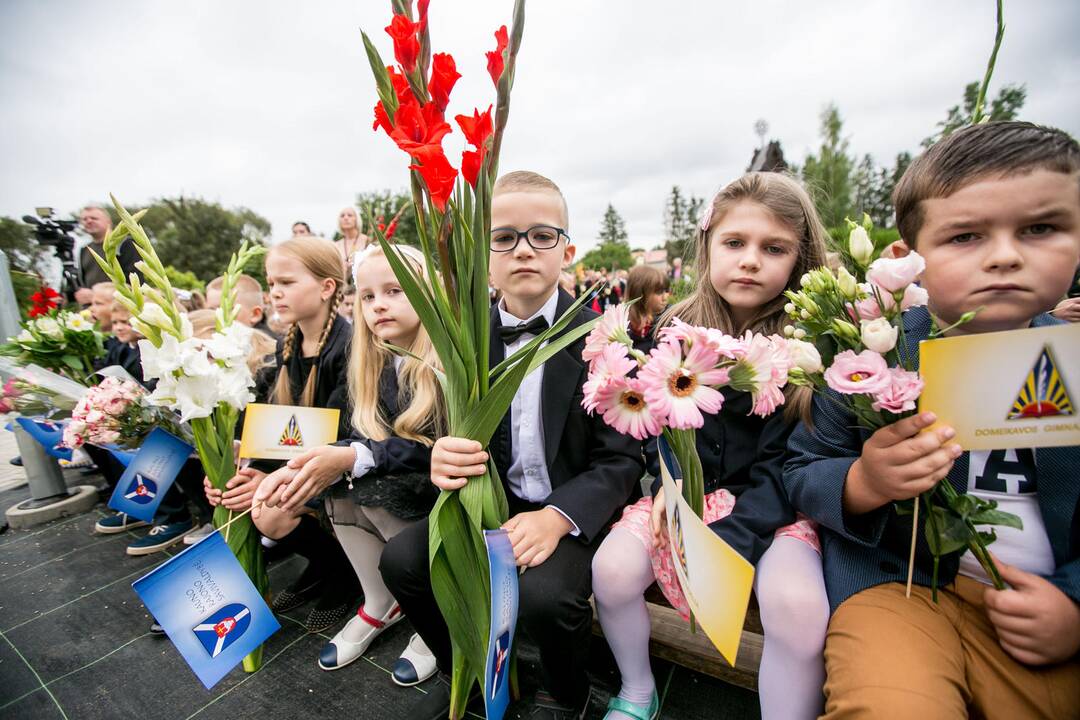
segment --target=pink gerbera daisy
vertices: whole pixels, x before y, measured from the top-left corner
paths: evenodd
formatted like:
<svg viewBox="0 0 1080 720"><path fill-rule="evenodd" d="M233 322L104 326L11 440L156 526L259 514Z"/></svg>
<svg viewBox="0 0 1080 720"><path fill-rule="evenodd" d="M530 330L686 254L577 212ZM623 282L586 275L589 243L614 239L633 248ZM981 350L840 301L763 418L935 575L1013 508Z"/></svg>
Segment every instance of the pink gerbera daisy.
<svg viewBox="0 0 1080 720"><path fill-rule="evenodd" d="M589 412L593 412L597 408L599 392L613 379L624 379L637 367L637 363L628 357L628 349L622 344L610 343L603 347L602 353L594 359L590 367L588 378L583 387L584 396L582 406Z"/></svg>
<svg viewBox="0 0 1080 720"><path fill-rule="evenodd" d="M723 395L711 386L727 384L728 378L727 370L716 367L718 356L706 343L694 343L684 359L680 343L673 341L662 343L652 350L648 361L639 376L644 384L646 401L667 417L670 426L679 429L700 428L703 424L702 412L715 413L722 407Z"/></svg>
<svg viewBox="0 0 1080 720"><path fill-rule="evenodd" d="M639 440L660 434L665 420L659 410L645 399L643 382L639 379L629 378L609 377L607 382L598 392L597 407L606 423L621 433L629 435Z"/></svg>
<svg viewBox="0 0 1080 720"><path fill-rule="evenodd" d="M611 306L607 309L587 337L582 354L583 361L591 362L602 354L607 345L614 342L629 346L632 342L628 333L629 318L627 305L622 304Z"/></svg>

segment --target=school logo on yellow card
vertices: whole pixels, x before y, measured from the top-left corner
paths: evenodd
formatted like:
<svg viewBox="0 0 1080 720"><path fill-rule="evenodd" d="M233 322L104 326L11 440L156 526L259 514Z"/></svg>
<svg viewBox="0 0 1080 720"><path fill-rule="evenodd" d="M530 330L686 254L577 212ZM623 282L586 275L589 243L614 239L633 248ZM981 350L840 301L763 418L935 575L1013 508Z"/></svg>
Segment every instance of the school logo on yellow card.
<svg viewBox="0 0 1080 720"><path fill-rule="evenodd" d="M278 446L296 447L303 446L303 438L295 414L290 416L289 420L279 439Z"/></svg>
<svg viewBox="0 0 1080 720"><path fill-rule="evenodd" d="M1059 372L1048 345L1046 345L1028 374L1007 417L1008 420L1072 415L1074 411L1065 383Z"/></svg>

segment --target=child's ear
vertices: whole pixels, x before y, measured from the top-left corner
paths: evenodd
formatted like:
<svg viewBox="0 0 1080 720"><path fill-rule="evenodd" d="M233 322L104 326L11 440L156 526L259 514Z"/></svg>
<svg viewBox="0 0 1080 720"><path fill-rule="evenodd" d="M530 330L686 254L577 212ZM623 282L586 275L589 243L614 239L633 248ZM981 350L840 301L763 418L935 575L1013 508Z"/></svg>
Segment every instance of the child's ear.
<svg viewBox="0 0 1080 720"><path fill-rule="evenodd" d="M564 249L564 255L562 267L567 267L571 265L576 254L576 246L568 242Z"/></svg>
<svg viewBox="0 0 1080 720"><path fill-rule="evenodd" d="M907 245L905 241L901 239L893 242L883 250L881 257L897 259L905 257L911 253L912 249Z"/></svg>
<svg viewBox="0 0 1080 720"><path fill-rule="evenodd" d="M262 306L255 306L247 310L249 313L249 317L252 325L258 324L263 318L264 310Z"/></svg>

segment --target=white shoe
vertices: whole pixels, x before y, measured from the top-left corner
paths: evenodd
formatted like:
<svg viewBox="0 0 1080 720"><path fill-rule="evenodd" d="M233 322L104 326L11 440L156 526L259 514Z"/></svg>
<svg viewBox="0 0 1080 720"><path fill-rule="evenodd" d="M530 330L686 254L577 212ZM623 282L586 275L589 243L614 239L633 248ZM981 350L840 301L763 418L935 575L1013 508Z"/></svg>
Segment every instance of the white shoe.
<svg viewBox="0 0 1080 720"><path fill-rule="evenodd" d="M375 619L366 613L362 605L356 615L324 647L320 653L318 664L321 669L329 671L342 668L360 658L374 639L386 629L403 618L400 608L396 603L382 618ZM361 626L363 633L359 641L353 642L345 639L346 631L351 628L355 629L357 625Z"/></svg>
<svg viewBox="0 0 1080 720"><path fill-rule="evenodd" d="M184 537L183 542L186 545L194 545L212 534L215 530L211 523L206 523L189 534Z"/></svg>
<svg viewBox="0 0 1080 720"><path fill-rule="evenodd" d="M392 679L395 684L404 687L413 686L423 682L434 675L437 671L436 660L433 654L418 634L413 634L408 644L392 668Z"/></svg>

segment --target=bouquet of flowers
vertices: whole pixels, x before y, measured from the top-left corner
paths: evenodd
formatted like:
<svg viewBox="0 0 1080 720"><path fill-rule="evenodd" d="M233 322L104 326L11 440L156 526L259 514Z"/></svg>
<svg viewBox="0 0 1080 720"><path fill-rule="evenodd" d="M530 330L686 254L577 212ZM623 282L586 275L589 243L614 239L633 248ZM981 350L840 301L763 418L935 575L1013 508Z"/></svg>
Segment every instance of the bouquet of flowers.
<svg viewBox="0 0 1080 720"><path fill-rule="evenodd" d="M148 402L180 413L180 420L189 424L203 468L211 483L221 490L236 471L232 445L239 414L253 398L254 379L246 362L251 346L251 329L234 322L240 308L235 303L235 284L245 265L265 251L261 246L248 247L246 241L232 258L224 277L221 304L217 311L216 332L207 340L195 338L190 321L177 310L176 295L163 266L139 220L143 213L132 216L115 198L111 198L122 221L104 241L104 258L91 253L116 286L116 299L131 312L133 328L146 338L139 341L144 377L158 380L156 388L147 398ZM240 517L232 525L226 541L260 592L265 595L269 588L259 537L249 517ZM116 254L120 244L130 234L142 259L137 266L147 280L144 285L135 274L126 279ZM254 672L261 664L261 647L243 660L245 671ZM220 506L214 510L214 525L220 527L231 520L231 512Z"/></svg>
<svg viewBox="0 0 1080 720"><path fill-rule="evenodd" d="M48 314L51 311L60 307L60 301L61 295L54 289L43 284L39 290L30 295L31 306L27 312L28 317L33 318Z"/></svg>
<svg viewBox="0 0 1080 720"><path fill-rule="evenodd" d="M146 391L136 381L107 376L100 384L87 390L71 412L71 420L64 428L64 445L75 450L88 443L99 445L117 445L124 448L138 447L150 431L159 426L180 437L185 436L173 413L149 402Z"/></svg>
<svg viewBox="0 0 1080 720"><path fill-rule="evenodd" d="M445 400L449 433L487 445L525 376L592 328L590 322L564 332L585 298L578 301L554 325L496 367L489 368L489 256L491 191L497 173L500 144L507 122L516 58L524 26L524 0L516 0L511 28L498 28L495 50L487 53L487 68L497 91L494 119L491 107L454 118L471 148L462 152L460 171L450 163L441 144L452 129L444 119L451 91L460 76L450 53L431 53L427 0L418 2L418 19L414 20L411 0L393 0L394 16L386 31L392 38L397 66L387 66L367 34L362 35L380 99L376 105L374 129L382 129L409 158L410 181L420 243L428 264L428 277L442 279L429 285L388 241L372 217L369 223L411 304L417 312L441 361L439 376ZM507 501L494 464L489 462L486 474L472 478L461 490L441 492L430 517L429 553L433 592L447 623L454 649L450 717L462 717L472 683L483 685L491 604L488 561L482 530L499 527L508 517Z"/></svg>
<svg viewBox="0 0 1080 720"><path fill-rule="evenodd" d="M806 371L804 380L832 401L840 402L853 413L861 427L873 431L914 414L923 384L914 367L914 360L904 332L903 311L928 304L928 293L914 283L925 268L925 260L914 251L901 258L877 257L869 237L870 219L865 216L861 225L848 220L849 234L847 246L841 249L845 264L836 271L821 267L803 276L799 292L786 291L789 302L784 308L793 323L784 328L788 337L813 343L823 361L820 368ZM986 548L995 538L994 530L978 531L975 525L1002 525L1020 528L1019 517L996 509L996 502L959 494L947 480L913 501L895 503L898 514L913 514L913 533L909 572L910 587L920 503L926 515L925 536L934 559L932 588L936 599L937 573L940 556L968 547L999 590L1005 587ZM972 319L975 313L967 313L952 327L933 330L932 338Z"/></svg>
<svg viewBox="0 0 1080 720"><path fill-rule="evenodd" d="M803 342L748 332L741 338L729 336L716 329L692 326L676 318L658 332L658 345L647 355L635 349L629 333L628 305L611 306L587 338L583 358L590 363L588 380L584 387L583 407L589 412L602 414L604 421L619 431L641 440L663 434L679 460L683 473L683 497L700 518L704 502L703 474L695 443L695 430L704 424L704 413L718 413L725 399L719 389L726 387L751 394L753 405L751 413L765 417L786 401L782 390L794 373L813 371L821 363L813 349Z"/></svg>
<svg viewBox="0 0 1080 720"><path fill-rule="evenodd" d="M23 365L32 363L68 377L85 385L89 376L94 372L93 361L105 355L104 336L96 327L93 321L89 320L80 313L53 308L23 322L21 332L0 346L0 355L12 357Z"/></svg>
<svg viewBox="0 0 1080 720"><path fill-rule="evenodd" d="M86 389L83 385L33 364L22 366L10 359L0 357L0 377L5 379L0 391L0 413L18 413L24 416L36 416L56 420L69 417Z"/></svg>

